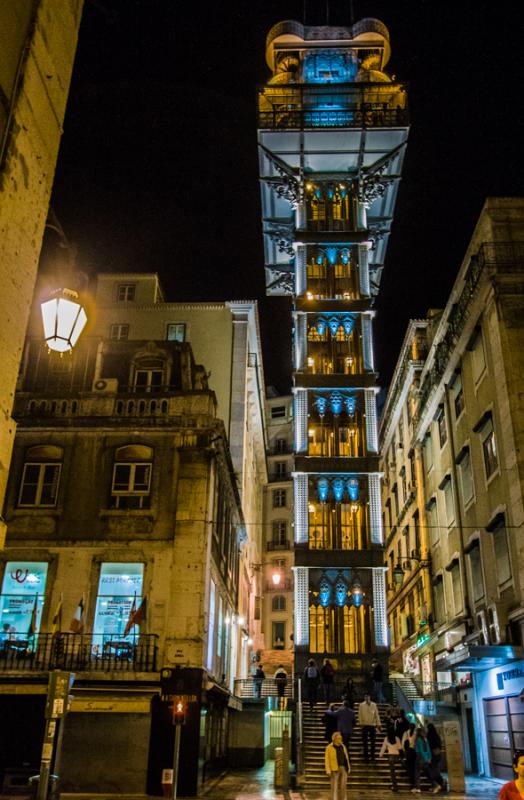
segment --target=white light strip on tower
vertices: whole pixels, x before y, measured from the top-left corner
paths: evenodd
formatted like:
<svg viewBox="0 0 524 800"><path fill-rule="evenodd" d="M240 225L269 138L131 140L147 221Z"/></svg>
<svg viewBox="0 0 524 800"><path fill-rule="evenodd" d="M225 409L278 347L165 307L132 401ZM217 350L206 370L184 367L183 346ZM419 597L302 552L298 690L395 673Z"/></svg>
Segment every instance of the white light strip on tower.
<svg viewBox="0 0 524 800"><path fill-rule="evenodd" d="M360 292L363 296L368 297L370 296L369 265L368 262L368 247L365 243L364 245L358 245L359 271Z"/></svg>
<svg viewBox="0 0 524 800"><path fill-rule="evenodd" d="M387 623L385 573L382 568L373 569L373 599L374 615L375 643L377 647L387 647L388 641Z"/></svg>
<svg viewBox="0 0 524 800"><path fill-rule="evenodd" d="M295 543L306 543L308 540L308 478L306 474L296 474L294 477L294 520L295 524L294 531L294 537Z"/></svg>
<svg viewBox="0 0 524 800"><path fill-rule="evenodd" d="M377 420L375 395L374 391L369 389L365 391L365 402L366 424L367 449L370 453L378 453L378 439Z"/></svg>
<svg viewBox="0 0 524 800"><path fill-rule="evenodd" d="M380 477L377 473L368 475L369 512L370 516L371 540L372 544L383 545L383 532L381 506L380 481Z"/></svg>
<svg viewBox="0 0 524 800"><path fill-rule="evenodd" d="M309 644L309 603L308 580L308 568L304 567L294 567L294 613L295 617L294 630L294 642L295 646L304 646Z"/></svg>
<svg viewBox="0 0 524 800"><path fill-rule="evenodd" d="M362 341L363 355L364 369L374 371L374 363L372 341L372 330L371 319L368 314L362 314Z"/></svg>
<svg viewBox="0 0 524 800"><path fill-rule="evenodd" d="M307 391L303 389L296 389L294 398L295 408L294 414L295 444L295 451L298 453L306 453L308 445L308 425L307 402Z"/></svg>
<svg viewBox="0 0 524 800"><path fill-rule="evenodd" d="M296 277L295 285L296 289L296 295L300 297L305 294L306 288L306 247L303 245L297 245L296 250L296 257L295 261Z"/></svg>
<svg viewBox="0 0 524 800"><path fill-rule="evenodd" d="M295 369L298 370L304 369L306 357L306 345L307 341L306 330L306 314L295 314L295 329L294 333L295 345Z"/></svg>

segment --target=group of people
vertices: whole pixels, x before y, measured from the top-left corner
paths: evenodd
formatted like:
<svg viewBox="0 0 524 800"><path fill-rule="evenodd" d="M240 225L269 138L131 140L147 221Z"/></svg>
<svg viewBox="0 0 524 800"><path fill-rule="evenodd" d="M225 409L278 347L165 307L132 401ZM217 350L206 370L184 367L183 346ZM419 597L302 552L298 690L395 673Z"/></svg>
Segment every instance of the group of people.
<svg viewBox="0 0 524 800"><path fill-rule="evenodd" d="M430 723L424 728L410 723L402 708L390 706L385 715L385 734L378 757L386 756L389 764L392 792L398 792L397 769L402 763L407 771L413 794L420 793L420 775L425 774L431 784L433 793L445 791L447 787L440 771L442 744L440 737L434 725ZM366 692L356 714L347 697L337 709L333 703L324 714L325 738L328 742L325 752L325 767L331 782L331 800L346 800L346 785L350 770L349 747L354 728L358 722L361 728L364 762L375 762L376 736L382 732L382 725L376 703L372 701L370 694Z"/></svg>
<svg viewBox="0 0 524 800"><path fill-rule="evenodd" d="M309 659L303 675L303 681L305 697L309 705L311 711L318 699L319 690L324 701L328 704L335 698L335 682L336 672L330 660L326 658L319 670L314 659ZM374 699L380 703L384 703L383 688L383 667L375 658L371 665L370 679ZM353 680L350 675L342 688L342 696L352 706L355 700L355 689Z"/></svg>
<svg viewBox="0 0 524 800"><path fill-rule="evenodd" d="M285 692L288 681L288 675L283 665L281 663L273 675L277 690L277 696L282 699L285 695ZM253 676L254 695L256 699L261 699L262 693L262 687L266 676L262 664L259 664Z"/></svg>

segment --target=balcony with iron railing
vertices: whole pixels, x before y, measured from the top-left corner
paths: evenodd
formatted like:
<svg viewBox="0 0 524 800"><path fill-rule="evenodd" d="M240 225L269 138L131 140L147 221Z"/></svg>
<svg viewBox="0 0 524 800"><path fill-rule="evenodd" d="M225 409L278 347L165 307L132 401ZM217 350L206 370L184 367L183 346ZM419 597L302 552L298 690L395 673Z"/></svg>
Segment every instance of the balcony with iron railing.
<svg viewBox="0 0 524 800"><path fill-rule="evenodd" d="M140 634L135 637L118 635L59 633L61 634L40 633L22 637L18 636L0 641L0 673L23 672L45 672L56 669L64 669L68 671L106 673L111 672L157 672L158 635L152 634Z"/></svg>
<svg viewBox="0 0 524 800"><path fill-rule="evenodd" d="M288 539L281 540L271 540L266 543L266 547L267 551L286 551L292 549L291 545L291 541Z"/></svg>
<svg viewBox="0 0 524 800"><path fill-rule="evenodd" d="M360 83L351 85L345 84L316 85L312 84L293 84L266 86L259 93L258 127L262 129L348 128L392 128L407 127L409 123L406 88L402 83Z"/></svg>
<svg viewBox="0 0 524 800"><path fill-rule="evenodd" d="M275 592L290 591L292 590L292 582L289 578L284 580L280 580L278 585L271 581L267 581L265 587L265 591L273 593Z"/></svg>

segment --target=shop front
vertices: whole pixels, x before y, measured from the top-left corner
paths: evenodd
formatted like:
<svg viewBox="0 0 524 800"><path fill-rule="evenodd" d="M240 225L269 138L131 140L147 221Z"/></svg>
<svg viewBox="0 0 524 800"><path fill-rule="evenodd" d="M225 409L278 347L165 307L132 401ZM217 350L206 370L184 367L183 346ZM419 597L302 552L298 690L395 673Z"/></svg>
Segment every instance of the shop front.
<svg viewBox="0 0 524 800"><path fill-rule="evenodd" d="M475 745L469 747L472 769L477 764L480 774L509 781L513 776L511 764L515 750L524 749L524 648L507 645L480 646L476 645L461 645L437 660L437 670L451 670L459 676L471 675L472 685L469 690L465 685L459 692L464 735L473 732Z"/></svg>

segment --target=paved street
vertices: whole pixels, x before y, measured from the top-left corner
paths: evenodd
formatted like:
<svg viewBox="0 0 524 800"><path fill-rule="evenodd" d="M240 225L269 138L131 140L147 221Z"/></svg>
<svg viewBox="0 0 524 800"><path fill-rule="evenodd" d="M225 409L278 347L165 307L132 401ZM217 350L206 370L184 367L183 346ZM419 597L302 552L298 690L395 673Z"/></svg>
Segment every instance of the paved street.
<svg viewBox="0 0 524 800"><path fill-rule="evenodd" d="M238 770L229 772L226 776L210 783L202 795L209 800L253 800L258 797L264 800L327 800L328 794L327 790L319 791L292 790L288 791L275 790L272 785L273 777L273 766L271 761L265 767L259 770ZM502 783L489 779L467 778L467 790L465 794L449 792L446 796L459 800L498 800L498 794ZM400 793L394 794L388 791L380 796L372 794L368 791L353 791L348 791L348 800L366 797L370 800L380 800L384 797L413 798L411 793ZM423 792L419 797L429 797L434 795L428 792Z"/></svg>

